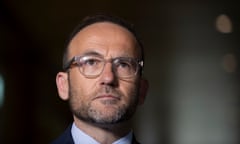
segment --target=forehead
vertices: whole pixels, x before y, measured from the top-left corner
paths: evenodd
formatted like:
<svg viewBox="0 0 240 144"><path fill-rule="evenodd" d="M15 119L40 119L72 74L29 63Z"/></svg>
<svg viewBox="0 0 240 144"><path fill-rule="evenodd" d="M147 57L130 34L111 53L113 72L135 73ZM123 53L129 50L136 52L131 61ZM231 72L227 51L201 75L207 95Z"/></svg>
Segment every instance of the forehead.
<svg viewBox="0 0 240 144"><path fill-rule="evenodd" d="M94 48L100 48L101 46L106 49L110 47L115 50L118 50L117 47L120 48L120 47L125 48L121 50L123 51L126 50L130 50L135 51L136 47L138 47L137 41L136 40L133 34L128 30L122 26L109 22L98 22L87 26L79 31L73 38L70 42L69 47L69 55L70 57L77 54L89 49Z"/></svg>
<svg viewBox="0 0 240 144"><path fill-rule="evenodd" d="M101 30L108 30L121 32L127 34L127 33L133 37L135 36L128 30L128 29L123 26L119 24L118 24L111 22L105 21L103 22L97 22L86 26L79 30L72 39L73 39L79 36L80 35L82 35L89 32L90 34L90 32L94 32L94 33Z"/></svg>

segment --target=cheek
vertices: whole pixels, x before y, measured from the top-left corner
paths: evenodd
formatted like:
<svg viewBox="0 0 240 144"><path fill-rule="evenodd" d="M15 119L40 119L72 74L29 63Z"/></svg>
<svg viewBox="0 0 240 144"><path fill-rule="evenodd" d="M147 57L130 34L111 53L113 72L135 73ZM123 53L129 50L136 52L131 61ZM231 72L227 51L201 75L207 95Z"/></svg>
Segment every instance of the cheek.
<svg viewBox="0 0 240 144"><path fill-rule="evenodd" d="M124 83L121 85L120 86L121 91L124 95L127 100L128 98L128 101L133 101L137 98L138 92L138 87L137 83L132 82L130 83Z"/></svg>
<svg viewBox="0 0 240 144"><path fill-rule="evenodd" d="M70 90L69 88L70 102L71 108L74 110L79 110L80 107L85 107L90 104L89 103L91 100L91 93L90 95L92 89L89 83L83 83L81 80L77 79L72 79L69 84L70 84L69 86Z"/></svg>
<svg viewBox="0 0 240 144"><path fill-rule="evenodd" d="M74 72L70 78L70 87L72 87L72 90L78 95L87 95L91 93L94 89L96 84L92 79L87 79L84 77L77 71L77 74L75 73Z"/></svg>

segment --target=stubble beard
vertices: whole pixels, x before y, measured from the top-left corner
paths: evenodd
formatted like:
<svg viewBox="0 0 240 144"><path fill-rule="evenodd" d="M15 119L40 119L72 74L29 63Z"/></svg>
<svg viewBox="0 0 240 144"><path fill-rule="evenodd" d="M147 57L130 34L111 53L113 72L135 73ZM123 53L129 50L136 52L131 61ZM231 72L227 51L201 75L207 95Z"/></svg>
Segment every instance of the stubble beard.
<svg viewBox="0 0 240 144"><path fill-rule="evenodd" d="M69 94L70 98L69 102L70 108L73 114L77 119L93 124L103 127L107 127L129 120L133 115L135 113L138 102L138 92L137 87L135 87L128 93L130 98L131 98L130 102L127 104L121 105L114 109L114 111L108 112L100 110L97 108L93 106L95 105L91 103L93 102L86 102L82 101L80 97L84 97L81 95L77 95L77 94L73 88L71 87L71 83L69 83L69 89L70 87ZM113 94L114 95L120 97L120 98L124 96L122 92L116 90L112 87L107 85L103 86L100 90L96 91L89 95L90 96L95 96L99 93ZM106 101L101 101L102 104L109 105L115 105L113 104L117 102L113 100L108 100Z"/></svg>

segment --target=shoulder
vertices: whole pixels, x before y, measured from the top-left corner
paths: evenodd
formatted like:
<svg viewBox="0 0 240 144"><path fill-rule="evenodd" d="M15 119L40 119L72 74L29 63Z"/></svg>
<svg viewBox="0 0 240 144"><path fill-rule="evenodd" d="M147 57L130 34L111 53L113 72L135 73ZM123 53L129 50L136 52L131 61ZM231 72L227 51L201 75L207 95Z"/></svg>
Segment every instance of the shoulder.
<svg viewBox="0 0 240 144"><path fill-rule="evenodd" d="M69 127L56 139L52 142L50 143L53 144L74 144L73 139L71 133L71 129L72 125L69 125L71 126L67 126Z"/></svg>

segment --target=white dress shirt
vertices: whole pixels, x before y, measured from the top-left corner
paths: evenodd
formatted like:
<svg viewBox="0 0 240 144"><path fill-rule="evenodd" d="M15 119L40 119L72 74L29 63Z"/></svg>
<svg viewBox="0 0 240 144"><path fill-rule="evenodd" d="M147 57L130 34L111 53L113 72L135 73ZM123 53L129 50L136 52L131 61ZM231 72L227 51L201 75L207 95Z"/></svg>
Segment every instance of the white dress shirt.
<svg viewBox="0 0 240 144"><path fill-rule="evenodd" d="M98 142L93 138L85 133L76 126L74 122L72 125L71 132L73 138L74 144L101 144ZM112 143L113 144L131 144L133 136L133 132L132 131L130 132L125 136Z"/></svg>

